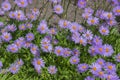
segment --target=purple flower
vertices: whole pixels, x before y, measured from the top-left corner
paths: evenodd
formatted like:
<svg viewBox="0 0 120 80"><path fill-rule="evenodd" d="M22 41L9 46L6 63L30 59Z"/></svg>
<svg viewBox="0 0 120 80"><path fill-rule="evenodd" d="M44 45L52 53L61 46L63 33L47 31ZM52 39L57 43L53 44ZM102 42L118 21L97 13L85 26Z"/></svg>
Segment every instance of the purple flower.
<svg viewBox="0 0 120 80"><path fill-rule="evenodd" d="M52 52L53 47L52 46L51 44L43 44L42 43L41 48L44 52Z"/></svg>
<svg viewBox="0 0 120 80"><path fill-rule="evenodd" d="M6 26L8 31L9 31L13 32L17 30L16 26L13 24L12 25L8 25Z"/></svg>
<svg viewBox="0 0 120 80"><path fill-rule="evenodd" d="M102 39L98 36L95 35L92 42L94 45L102 45Z"/></svg>
<svg viewBox="0 0 120 80"><path fill-rule="evenodd" d="M50 40L46 39L48 38L44 38L41 40L41 44L45 45L46 44L50 44Z"/></svg>
<svg viewBox="0 0 120 80"><path fill-rule="evenodd" d="M78 64L80 60L77 56L72 56L70 59L70 63L73 64Z"/></svg>
<svg viewBox="0 0 120 80"><path fill-rule="evenodd" d="M78 49L73 49L72 51L72 55L75 56L80 56L80 53Z"/></svg>
<svg viewBox="0 0 120 80"><path fill-rule="evenodd" d="M69 48L64 48L62 54L63 57L67 57L71 56L72 52Z"/></svg>
<svg viewBox="0 0 120 80"><path fill-rule="evenodd" d="M19 26L19 30L26 30L26 25L24 24L20 24Z"/></svg>
<svg viewBox="0 0 120 80"><path fill-rule="evenodd" d="M5 11L0 8L0 16L3 16L5 13Z"/></svg>
<svg viewBox="0 0 120 80"><path fill-rule="evenodd" d="M38 32L42 34L44 34L48 32L48 28L47 23L45 20L42 20L39 25L37 29Z"/></svg>
<svg viewBox="0 0 120 80"><path fill-rule="evenodd" d="M84 9L84 13L93 14L94 12L95 11L91 8L89 7Z"/></svg>
<svg viewBox="0 0 120 80"><path fill-rule="evenodd" d="M102 69L101 65L100 65L97 63L92 63L92 65L90 65L90 69L91 67L90 72L91 70L92 74L96 74L96 72L101 70Z"/></svg>
<svg viewBox="0 0 120 80"><path fill-rule="evenodd" d="M89 52L91 56L93 56L97 55L95 48L96 49L95 47L97 46L90 46L88 50L88 52Z"/></svg>
<svg viewBox="0 0 120 80"><path fill-rule="evenodd" d="M109 73L115 73L116 71L116 65L112 63L108 62L104 65L105 71L107 71Z"/></svg>
<svg viewBox="0 0 120 80"><path fill-rule="evenodd" d="M112 20L108 20L107 23L109 26L115 26L117 23L118 22L114 19L110 19Z"/></svg>
<svg viewBox="0 0 120 80"><path fill-rule="evenodd" d="M0 22L0 28L4 26L4 23L2 22Z"/></svg>
<svg viewBox="0 0 120 80"><path fill-rule="evenodd" d="M15 19L15 12L11 11L9 13L9 17Z"/></svg>
<svg viewBox="0 0 120 80"><path fill-rule="evenodd" d="M3 32L1 36L2 40L6 42L9 42L12 38L11 34L7 32Z"/></svg>
<svg viewBox="0 0 120 80"><path fill-rule="evenodd" d="M78 28L78 32L82 33L85 32L85 27L83 27L83 26L79 24Z"/></svg>
<svg viewBox="0 0 120 80"><path fill-rule="evenodd" d="M115 58L117 62L120 62L120 53L118 53L115 57Z"/></svg>
<svg viewBox="0 0 120 80"><path fill-rule="evenodd" d="M77 68L78 72L82 73L88 70L89 67L88 64L84 63L82 64L78 64Z"/></svg>
<svg viewBox="0 0 120 80"><path fill-rule="evenodd" d="M92 17L92 14L88 13L83 13L82 16L84 19L89 19L87 18Z"/></svg>
<svg viewBox="0 0 120 80"><path fill-rule="evenodd" d="M99 46L95 46L96 53L101 54L99 55L103 55L105 51L104 47L102 46L104 45L97 45Z"/></svg>
<svg viewBox="0 0 120 80"><path fill-rule="evenodd" d="M35 8L30 10L32 11L32 14L37 15L39 15L40 14L39 9Z"/></svg>
<svg viewBox="0 0 120 80"><path fill-rule="evenodd" d="M61 56L63 53L63 48L60 46L56 46L54 50L54 52L57 56Z"/></svg>
<svg viewBox="0 0 120 80"><path fill-rule="evenodd" d="M105 72L101 70L98 70L95 75L96 76L102 79L104 79Z"/></svg>
<svg viewBox="0 0 120 80"><path fill-rule="evenodd" d="M24 12L21 10L16 10L15 13L15 18L18 20L24 20L25 18Z"/></svg>
<svg viewBox="0 0 120 80"><path fill-rule="evenodd" d="M32 20L33 21L37 19L37 15L30 13L27 14L28 19Z"/></svg>
<svg viewBox="0 0 120 80"><path fill-rule="evenodd" d="M26 28L30 29L34 26L33 25L32 23L26 23L25 26L26 24Z"/></svg>
<svg viewBox="0 0 120 80"><path fill-rule="evenodd" d="M49 34L54 35L58 34L57 33L57 29L55 28L50 28L49 30Z"/></svg>
<svg viewBox="0 0 120 80"><path fill-rule="evenodd" d="M62 6L58 4L59 5L55 5L54 8L54 12L57 14L62 14L63 12L63 7Z"/></svg>
<svg viewBox="0 0 120 80"><path fill-rule="evenodd" d="M51 74L55 74L57 72L57 68L54 66L49 66L48 68L48 72Z"/></svg>
<svg viewBox="0 0 120 80"><path fill-rule="evenodd" d="M33 45L31 44L33 43L25 41L25 43L23 45L24 48L29 48Z"/></svg>
<svg viewBox="0 0 120 80"><path fill-rule="evenodd" d="M33 44L33 45L30 46L30 50L33 55L36 56L38 55L39 57L39 50L38 46L37 46Z"/></svg>
<svg viewBox="0 0 120 80"><path fill-rule="evenodd" d="M27 41L31 41L34 40L34 34L33 33L30 33L26 34L26 39Z"/></svg>
<svg viewBox="0 0 120 80"><path fill-rule="evenodd" d="M17 45L18 49L21 49L24 44L24 40L22 41L19 39L18 39L14 41L14 44Z"/></svg>
<svg viewBox="0 0 120 80"><path fill-rule="evenodd" d="M59 23L58 23L61 28L69 28L70 21L64 20L60 19L62 20L59 20Z"/></svg>
<svg viewBox="0 0 120 80"><path fill-rule="evenodd" d="M109 34L109 30L108 27L101 26L99 29L99 32L103 35L108 35Z"/></svg>
<svg viewBox="0 0 120 80"><path fill-rule="evenodd" d="M19 68L19 66L14 64L11 64L10 69L9 67L9 71L13 74L16 74L18 72Z"/></svg>
<svg viewBox="0 0 120 80"><path fill-rule="evenodd" d="M115 17L115 15L114 17L112 12L104 12L103 15L104 19L108 20L116 18Z"/></svg>
<svg viewBox="0 0 120 80"><path fill-rule="evenodd" d="M15 2L17 5L18 6L24 8L28 5L28 1L26 0L15 0Z"/></svg>
<svg viewBox="0 0 120 80"><path fill-rule="evenodd" d="M78 26L80 25L76 22L74 22L70 24L69 27L70 31L73 33L78 31Z"/></svg>
<svg viewBox="0 0 120 80"><path fill-rule="evenodd" d="M34 58L32 62L33 66L36 68L40 68L45 67L45 63L43 59L41 58Z"/></svg>
<svg viewBox="0 0 120 80"><path fill-rule="evenodd" d="M101 58L100 58L96 60L96 64L97 63L102 66L106 65L105 64L105 60Z"/></svg>
<svg viewBox="0 0 120 80"><path fill-rule="evenodd" d="M74 32L72 35L72 41L76 42L74 43L79 43L79 39L80 35L78 32Z"/></svg>
<svg viewBox="0 0 120 80"><path fill-rule="evenodd" d="M23 65L24 63L22 59L17 59L15 63L15 64L19 66L19 67Z"/></svg>
<svg viewBox="0 0 120 80"><path fill-rule="evenodd" d="M3 66L3 65L1 61L0 62L0 70Z"/></svg>
<svg viewBox="0 0 120 80"><path fill-rule="evenodd" d="M87 42L87 40L81 36L80 38L79 36L79 44L83 44L81 45L86 46Z"/></svg>
<svg viewBox="0 0 120 80"><path fill-rule="evenodd" d="M88 40L92 40L93 36L92 32L90 30L86 30L86 32L84 32L83 37L84 37Z"/></svg>
<svg viewBox="0 0 120 80"><path fill-rule="evenodd" d="M9 11L11 9L11 5L8 1L4 1L1 5L2 9L5 11Z"/></svg>
<svg viewBox="0 0 120 80"><path fill-rule="evenodd" d="M57 4L55 3L60 3L62 1L60 0L48 0L51 2Z"/></svg>
<svg viewBox="0 0 120 80"><path fill-rule="evenodd" d="M88 76L84 79L87 80L95 80L93 77L89 76Z"/></svg>
<svg viewBox="0 0 120 80"><path fill-rule="evenodd" d="M103 47L104 49L104 51L103 55L106 56L111 56L114 52L114 51L111 45L107 44L106 43Z"/></svg>
<svg viewBox="0 0 120 80"><path fill-rule="evenodd" d="M105 74L104 76L106 80L119 80L119 76L116 75L118 74Z"/></svg>
<svg viewBox="0 0 120 80"><path fill-rule="evenodd" d="M99 19L95 17L89 17L87 21L88 24L91 25L95 25L99 24Z"/></svg>
<svg viewBox="0 0 120 80"><path fill-rule="evenodd" d="M79 8L85 8L87 3L86 0L78 0L78 3L77 4Z"/></svg>
<svg viewBox="0 0 120 80"><path fill-rule="evenodd" d="M17 45L13 44L7 46L7 51L13 53L17 53L18 52L18 48Z"/></svg>
<svg viewBox="0 0 120 80"><path fill-rule="evenodd" d="M113 11L114 15L119 16L120 14L120 6L117 6L113 8Z"/></svg>
<svg viewBox="0 0 120 80"><path fill-rule="evenodd" d="M106 12L104 10L100 9L101 10L97 10L95 16L98 17L102 19L104 19L103 13Z"/></svg>

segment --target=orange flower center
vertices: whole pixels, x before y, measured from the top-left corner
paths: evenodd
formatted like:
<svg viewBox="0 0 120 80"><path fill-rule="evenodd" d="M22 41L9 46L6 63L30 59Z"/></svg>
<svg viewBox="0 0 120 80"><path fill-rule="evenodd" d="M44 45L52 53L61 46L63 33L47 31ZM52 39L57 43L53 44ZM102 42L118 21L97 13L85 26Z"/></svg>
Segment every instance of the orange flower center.
<svg viewBox="0 0 120 80"><path fill-rule="evenodd" d="M91 21L92 24L96 22L95 21L93 18Z"/></svg>
<svg viewBox="0 0 120 80"><path fill-rule="evenodd" d="M37 64L40 65L41 63L40 59L39 61L38 59Z"/></svg>
<svg viewBox="0 0 120 80"><path fill-rule="evenodd" d="M103 29L102 32L105 33L106 31L107 30Z"/></svg>
<svg viewBox="0 0 120 80"><path fill-rule="evenodd" d="M113 67L112 66L108 66L108 69L112 70Z"/></svg>
<svg viewBox="0 0 120 80"><path fill-rule="evenodd" d="M120 13L120 9L119 9L115 11L118 13Z"/></svg>

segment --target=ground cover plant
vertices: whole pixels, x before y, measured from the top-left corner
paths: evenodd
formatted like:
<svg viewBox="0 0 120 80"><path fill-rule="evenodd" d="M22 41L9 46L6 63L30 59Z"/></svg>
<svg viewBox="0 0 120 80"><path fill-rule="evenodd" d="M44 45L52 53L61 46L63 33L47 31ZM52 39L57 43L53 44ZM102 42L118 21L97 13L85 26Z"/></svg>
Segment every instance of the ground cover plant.
<svg viewBox="0 0 120 80"><path fill-rule="evenodd" d="M120 36L119 32L120 16L120 0L5 0L0 2L0 80L120 80L120 48L119 50L120 44ZM36 3L40 1L40 4ZM38 1L35 3L33 2Z"/></svg>

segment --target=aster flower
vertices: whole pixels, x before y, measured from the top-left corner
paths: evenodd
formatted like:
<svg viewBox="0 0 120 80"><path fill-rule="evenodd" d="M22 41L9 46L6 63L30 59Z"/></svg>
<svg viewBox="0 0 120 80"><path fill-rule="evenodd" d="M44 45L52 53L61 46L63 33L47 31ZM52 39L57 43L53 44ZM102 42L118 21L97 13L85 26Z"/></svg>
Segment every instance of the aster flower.
<svg viewBox="0 0 120 80"><path fill-rule="evenodd" d="M93 43L95 45L102 45L102 39L98 36L95 35L93 38L92 44Z"/></svg>
<svg viewBox="0 0 120 80"><path fill-rule="evenodd" d="M98 9L96 12L95 16L100 18L103 19L104 19L104 15L103 15L105 11L101 9Z"/></svg>
<svg viewBox="0 0 120 80"><path fill-rule="evenodd" d="M111 20L109 19L114 19L115 17L112 12L104 12L103 15L104 19Z"/></svg>
<svg viewBox="0 0 120 80"><path fill-rule="evenodd" d="M12 38L11 34L7 32L3 32L1 36L2 40L6 42L9 42Z"/></svg>
<svg viewBox="0 0 120 80"><path fill-rule="evenodd" d="M104 64L105 71L107 71L109 73L115 73L116 71L116 65L112 63L108 62L107 62L105 66Z"/></svg>
<svg viewBox="0 0 120 80"><path fill-rule="evenodd" d="M13 32L17 30L16 26L13 24L12 25L8 25L6 26L8 31L9 31Z"/></svg>
<svg viewBox="0 0 120 80"><path fill-rule="evenodd" d="M106 44L103 46L105 51L103 54L105 56L111 56L114 52L114 51L111 45L107 44Z"/></svg>
<svg viewBox="0 0 120 80"><path fill-rule="evenodd" d="M118 74L105 74L105 76L104 76L106 80L119 80L119 76L116 75Z"/></svg>
<svg viewBox="0 0 120 80"><path fill-rule="evenodd" d="M78 64L80 60L77 56L72 56L70 59L70 63L73 64Z"/></svg>
<svg viewBox="0 0 120 80"><path fill-rule="evenodd" d="M60 0L48 0L51 2L57 4L55 3L60 3L62 1Z"/></svg>
<svg viewBox="0 0 120 80"><path fill-rule="evenodd" d="M110 26L115 26L117 23L118 22L114 19L110 19L112 20L107 20L107 24Z"/></svg>
<svg viewBox="0 0 120 80"><path fill-rule="evenodd" d="M84 9L84 13L86 13L93 14L94 12L95 11L91 8L89 7Z"/></svg>
<svg viewBox="0 0 120 80"><path fill-rule="evenodd" d="M24 41L21 41L18 39L14 41L14 44L19 48L17 49L21 49L24 44Z"/></svg>
<svg viewBox="0 0 120 80"><path fill-rule="evenodd" d="M52 52L53 47L52 46L51 44L43 44L42 43L41 48L44 52Z"/></svg>
<svg viewBox="0 0 120 80"><path fill-rule="evenodd" d="M11 3L10 5L9 1L4 1L1 5L2 9L5 11L9 11L11 8Z"/></svg>
<svg viewBox="0 0 120 80"><path fill-rule="evenodd" d="M27 0L29 4L32 4L33 0Z"/></svg>
<svg viewBox="0 0 120 80"><path fill-rule="evenodd" d="M99 55L103 55L105 51L104 46L103 45L99 45L95 47L96 53L101 54Z"/></svg>
<svg viewBox="0 0 120 80"><path fill-rule="evenodd" d="M88 24L91 25L95 25L99 24L99 19L95 17L89 17L87 21Z"/></svg>
<svg viewBox="0 0 120 80"><path fill-rule="evenodd" d="M117 6L113 8L113 11L114 15L119 16L120 14L120 6Z"/></svg>
<svg viewBox="0 0 120 80"><path fill-rule="evenodd" d="M87 42L87 40L81 36L80 38L79 36L79 44L83 44L81 45L86 46Z"/></svg>
<svg viewBox="0 0 120 80"><path fill-rule="evenodd" d="M54 50L54 52L57 56L61 56L63 53L63 48L60 46L56 46Z"/></svg>
<svg viewBox="0 0 120 80"><path fill-rule="evenodd" d="M108 27L101 26L99 29L99 32L103 35L108 35L109 34L109 30Z"/></svg>
<svg viewBox="0 0 120 80"><path fill-rule="evenodd" d="M93 77L89 76L88 76L83 80L95 80Z"/></svg>
<svg viewBox="0 0 120 80"><path fill-rule="evenodd" d="M87 3L86 0L78 0L78 3L77 4L79 8L85 8Z"/></svg>
<svg viewBox="0 0 120 80"><path fill-rule="evenodd" d="M4 23L2 22L0 22L0 28L4 26Z"/></svg>
<svg viewBox="0 0 120 80"><path fill-rule="evenodd" d="M24 20L25 18L24 12L21 10L16 10L15 13L15 18L18 20Z"/></svg>
<svg viewBox="0 0 120 80"><path fill-rule="evenodd" d="M39 25L37 29L38 32L42 34L44 34L48 32L48 28L47 23L45 20L42 20Z"/></svg>
<svg viewBox="0 0 120 80"><path fill-rule="evenodd" d="M30 48L32 45L32 43L27 41L25 41L25 43L23 45L24 48Z"/></svg>
<svg viewBox="0 0 120 80"><path fill-rule="evenodd" d="M19 68L19 66L14 64L11 64L10 69L9 67L9 71L13 74L16 74L18 72Z"/></svg>
<svg viewBox="0 0 120 80"><path fill-rule="evenodd" d="M67 57L71 56L72 51L68 48L64 48L63 51L62 55L63 57Z"/></svg>
<svg viewBox="0 0 120 80"><path fill-rule="evenodd" d="M59 5L55 5L54 8L54 12L57 14L62 14L63 12L63 7L62 6L58 4Z"/></svg>
<svg viewBox="0 0 120 80"><path fill-rule="evenodd" d="M71 38L73 42L74 41L75 43L79 43L79 39L80 35L78 32L74 32L76 33L73 33Z"/></svg>
<svg viewBox="0 0 120 80"><path fill-rule="evenodd" d="M19 67L23 65L24 63L22 59L17 59L15 63L15 64L19 66Z"/></svg>
<svg viewBox="0 0 120 80"><path fill-rule="evenodd" d="M48 67L48 72L51 74L56 74L57 70L58 71L56 67L51 65L51 66Z"/></svg>
<svg viewBox="0 0 120 80"><path fill-rule="evenodd" d="M88 70L89 67L88 64L84 63L82 64L78 64L77 68L78 72L82 73Z"/></svg>
<svg viewBox="0 0 120 80"><path fill-rule="evenodd" d="M37 46L33 44L31 46L30 44L30 49L31 53L35 56L39 55L39 50L38 46Z"/></svg>
<svg viewBox="0 0 120 80"><path fill-rule="evenodd" d="M83 35L83 37L84 37L88 40L92 40L93 36L92 32L90 30L86 30Z"/></svg>
<svg viewBox="0 0 120 80"><path fill-rule="evenodd" d="M69 27L70 31L73 33L78 31L78 26L80 25L76 22L74 22L70 24Z"/></svg>
<svg viewBox="0 0 120 80"><path fill-rule="evenodd" d="M91 56L93 56L97 55L95 48L96 49L95 47L97 46L90 46L88 50L88 52L89 52Z"/></svg>
<svg viewBox="0 0 120 80"><path fill-rule="evenodd" d="M75 56L80 56L80 51L77 49L73 49L72 51L72 55Z"/></svg>
<svg viewBox="0 0 120 80"><path fill-rule="evenodd" d="M37 15L39 15L40 14L39 9L35 8L33 8L32 10L31 8L32 14Z"/></svg>
<svg viewBox="0 0 120 80"><path fill-rule="evenodd" d="M59 23L58 23L61 28L69 28L70 21L64 20L60 19L62 20L59 20Z"/></svg>
<svg viewBox="0 0 120 80"><path fill-rule="evenodd" d="M45 45L46 44L50 44L50 40L46 39L48 38L44 38L41 40L41 44Z"/></svg>
<svg viewBox="0 0 120 80"><path fill-rule="evenodd" d="M37 19L37 15L30 13L28 13L27 16L27 18L33 21L35 21Z"/></svg>
<svg viewBox="0 0 120 80"><path fill-rule="evenodd" d="M105 72L101 70L98 70L95 75L96 76L102 79L104 79Z"/></svg>
<svg viewBox="0 0 120 80"><path fill-rule="evenodd" d="M105 60L101 58L100 58L96 60L96 64L97 63L102 66L106 65L105 64Z"/></svg>
<svg viewBox="0 0 120 80"><path fill-rule="evenodd" d="M9 13L9 17L13 19L15 19L15 12L11 11Z"/></svg>
<svg viewBox="0 0 120 80"><path fill-rule="evenodd" d="M28 1L26 0L15 0L15 2L17 5L18 6L24 8L28 5Z"/></svg>
<svg viewBox="0 0 120 80"><path fill-rule="evenodd" d="M58 34L57 33L57 29L55 28L50 28L49 30L49 34L54 35Z"/></svg>
<svg viewBox="0 0 120 80"><path fill-rule="evenodd" d="M119 53L115 56L115 60L118 62L120 62L120 53Z"/></svg>
<svg viewBox="0 0 120 80"><path fill-rule="evenodd" d="M88 13L82 13L82 17L85 19L89 19L87 18L92 17L92 14Z"/></svg>
<svg viewBox="0 0 120 80"><path fill-rule="evenodd" d="M32 63L35 68L39 67L37 68L41 68L45 67L45 63L43 59L41 58L34 58L32 62Z"/></svg>
<svg viewBox="0 0 120 80"><path fill-rule="evenodd" d="M13 44L7 46L7 51L13 53L17 53L18 52L18 48L17 45Z"/></svg>
<svg viewBox="0 0 120 80"><path fill-rule="evenodd" d="M5 13L5 11L0 8L0 16L3 16Z"/></svg>
<svg viewBox="0 0 120 80"><path fill-rule="evenodd" d="M26 39L27 41L31 41L34 40L34 34L33 33L30 33L26 34Z"/></svg>
<svg viewBox="0 0 120 80"><path fill-rule="evenodd" d="M83 26L79 24L78 28L78 32L82 33L86 31L85 28L84 26L83 28Z"/></svg>
<svg viewBox="0 0 120 80"><path fill-rule="evenodd" d="M33 25L32 23L26 23L25 26L26 24L26 28L30 29L34 26Z"/></svg>
<svg viewBox="0 0 120 80"><path fill-rule="evenodd" d="M90 65L90 72L91 70L92 74L96 74L96 72L101 70L102 69L101 65L100 65L97 63L92 63L92 65Z"/></svg>
<svg viewBox="0 0 120 80"><path fill-rule="evenodd" d="M19 30L26 30L26 25L24 24L20 24L19 26Z"/></svg>
<svg viewBox="0 0 120 80"><path fill-rule="evenodd" d="M0 70L3 66L2 61L0 61Z"/></svg>

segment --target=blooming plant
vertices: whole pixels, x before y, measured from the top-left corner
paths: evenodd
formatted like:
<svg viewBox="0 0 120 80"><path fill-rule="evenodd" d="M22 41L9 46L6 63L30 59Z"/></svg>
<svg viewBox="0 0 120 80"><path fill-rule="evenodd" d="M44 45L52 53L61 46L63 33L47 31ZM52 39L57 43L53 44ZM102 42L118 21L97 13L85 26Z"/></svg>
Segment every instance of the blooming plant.
<svg viewBox="0 0 120 80"><path fill-rule="evenodd" d="M0 78L3 80L31 80L89 80L120 80L120 74L119 70L120 66L120 48L119 50L120 44L119 24L120 12L120 0L5 0L1 2L0 11L0 67ZM38 1L41 4L37 4ZM39 5L39 9L37 6L35 5ZM33 8L27 8L31 6Z"/></svg>

